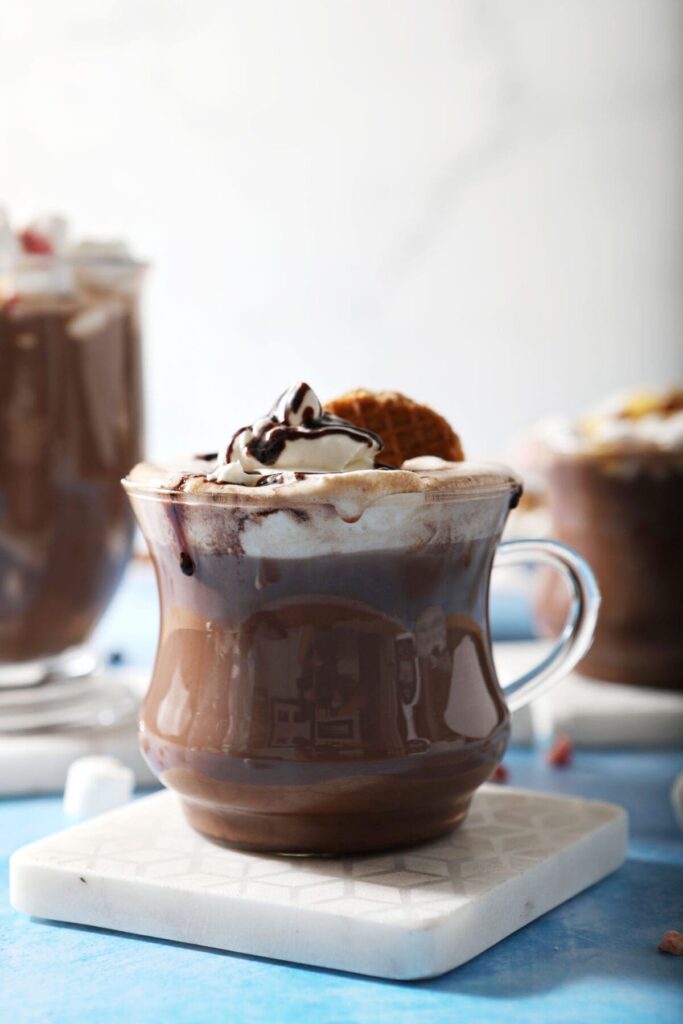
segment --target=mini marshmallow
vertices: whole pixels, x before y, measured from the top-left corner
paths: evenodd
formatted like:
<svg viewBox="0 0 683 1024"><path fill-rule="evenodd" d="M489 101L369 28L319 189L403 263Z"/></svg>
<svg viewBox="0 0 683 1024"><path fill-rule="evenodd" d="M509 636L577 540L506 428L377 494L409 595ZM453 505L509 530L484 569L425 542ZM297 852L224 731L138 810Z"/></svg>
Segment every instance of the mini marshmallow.
<svg viewBox="0 0 683 1024"><path fill-rule="evenodd" d="M683 772L676 777L672 786L670 795L673 809L679 828L683 831Z"/></svg>
<svg viewBox="0 0 683 1024"><path fill-rule="evenodd" d="M121 806L129 801L134 787L134 772L115 758L106 756L89 756L76 759L68 769L64 794L64 813L70 818L84 820Z"/></svg>

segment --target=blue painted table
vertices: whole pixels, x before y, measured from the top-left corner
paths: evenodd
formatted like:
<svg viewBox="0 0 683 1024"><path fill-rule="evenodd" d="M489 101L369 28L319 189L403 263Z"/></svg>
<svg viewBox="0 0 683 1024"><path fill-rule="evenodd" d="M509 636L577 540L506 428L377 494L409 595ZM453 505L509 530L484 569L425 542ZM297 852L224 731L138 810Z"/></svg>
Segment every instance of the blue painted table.
<svg viewBox="0 0 683 1024"><path fill-rule="evenodd" d="M390 983L95 930L31 920L10 910L7 895L7 863L13 849L66 825L59 798L0 800L0 1020L9 1024L130 1021L134 1024L209 1024L213 1022L319 1024L389 1021L393 1024L510 1021L622 1024L683 1020L683 959L657 953L657 943L665 929L683 929L683 835L677 830L668 799L670 784L683 765L680 752L580 752L569 769L548 769L540 752L513 749L506 758L513 785L609 800L626 806L631 820L630 859L619 872L530 925L451 974L422 983ZM149 662L154 644L156 609L150 575L135 570L128 579L97 637L104 650L116 649L133 662ZM528 634L524 611L505 602L494 614L498 635Z"/></svg>

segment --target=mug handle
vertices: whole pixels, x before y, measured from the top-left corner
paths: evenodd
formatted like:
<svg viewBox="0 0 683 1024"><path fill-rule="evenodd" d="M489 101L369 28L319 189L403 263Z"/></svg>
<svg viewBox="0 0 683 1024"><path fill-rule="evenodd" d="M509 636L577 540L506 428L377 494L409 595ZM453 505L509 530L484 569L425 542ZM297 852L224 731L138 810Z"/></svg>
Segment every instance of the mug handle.
<svg viewBox="0 0 683 1024"><path fill-rule="evenodd" d="M519 709L547 690L569 673L588 651L592 643L600 604L600 594L595 576L587 562L571 548L556 541L544 540L521 540L504 542L497 549L493 568L536 562L550 566L560 571L569 582L571 589L571 606L565 626L555 646L539 665L502 687L510 711Z"/></svg>

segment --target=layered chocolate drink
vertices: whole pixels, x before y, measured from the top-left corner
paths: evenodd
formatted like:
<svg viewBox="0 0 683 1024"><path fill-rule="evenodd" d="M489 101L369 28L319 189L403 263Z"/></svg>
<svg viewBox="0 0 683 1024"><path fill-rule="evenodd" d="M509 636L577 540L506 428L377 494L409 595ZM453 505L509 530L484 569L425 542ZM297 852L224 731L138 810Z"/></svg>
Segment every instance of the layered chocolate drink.
<svg viewBox="0 0 683 1024"><path fill-rule="evenodd" d="M181 795L186 816L198 830L215 839L251 849L312 853L372 850L417 842L452 829L465 815L473 793L501 760L509 735L509 717L491 661L487 608L491 563L508 511L520 496L520 482L505 468L430 458L410 460L399 469L381 468L381 440L375 433L325 412L309 387L300 384L283 395L269 415L235 435L224 456L208 455L167 467L142 463L124 481L156 567L161 603L161 634L151 687L143 708L140 734L143 753L161 780Z"/></svg>
<svg viewBox="0 0 683 1024"><path fill-rule="evenodd" d="M671 688L683 688L683 635L681 631L681 591L683 576L683 391L660 394L642 394L618 399L575 425L559 425L546 432L544 467L554 535L576 548L590 562L597 576L603 599L594 645L578 668L586 675L602 680ZM539 622L544 632L559 633L566 615L568 596L560 580L545 576L537 604Z"/></svg>
<svg viewBox="0 0 683 1024"><path fill-rule="evenodd" d="M68 248L57 222L14 235L0 225L0 668L5 675L25 679L24 669L35 666L35 682L59 667L68 674L69 653L87 639L114 592L130 554L134 524L118 481L140 454L142 424L138 295L142 268L119 247L92 245Z"/></svg>

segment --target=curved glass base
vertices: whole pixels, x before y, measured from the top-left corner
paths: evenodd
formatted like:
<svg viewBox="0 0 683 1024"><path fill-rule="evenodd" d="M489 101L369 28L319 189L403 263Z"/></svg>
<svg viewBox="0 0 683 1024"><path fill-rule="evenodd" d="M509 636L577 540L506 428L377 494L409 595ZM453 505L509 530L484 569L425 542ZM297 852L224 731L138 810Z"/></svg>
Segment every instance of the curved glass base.
<svg viewBox="0 0 683 1024"><path fill-rule="evenodd" d="M39 686L56 681L79 679L91 674L100 666L97 657L90 649L84 646L79 646L68 649L61 654L25 662L0 663L0 690Z"/></svg>
<svg viewBox="0 0 683 1024"><path fill-rule="evenodd" d="M0 735L20 734L80 729L87 730L106 728L135 718L139 705L139 696L132 690L121 673L104 671L93 653L84 647L65 652L58 658L25 664L0 666Z"/></svg>

